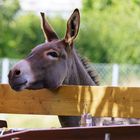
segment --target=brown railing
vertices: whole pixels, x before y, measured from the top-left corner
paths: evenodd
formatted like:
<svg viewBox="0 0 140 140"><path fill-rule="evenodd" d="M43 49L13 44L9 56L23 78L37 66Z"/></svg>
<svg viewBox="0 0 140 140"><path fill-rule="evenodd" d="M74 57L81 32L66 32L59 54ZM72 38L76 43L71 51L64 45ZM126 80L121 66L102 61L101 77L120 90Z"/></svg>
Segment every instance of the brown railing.
<svg viewBox="0 0 140 140"><path fill-rule="evenodd" d="M76 116L80 115L84 113L89 113L93 116L99 117L111 117L134 118L140 118L140 88L132 87L104 87L98 86L100 87L86 86L64 86L54 91L50 91L46 89L38 90L25 90L21 92L15 92L7 85L0 84L0 113L29 114L55 115L71 115ZM19 129L5 130L3 127L1 131L2 136L0 136L0 140L15 140L19 139L24 140L75 140L75 139L80 140L114 140L140 140L140 125L118 125L119 126L85 127L69 128L47 129L39 129L17 130Z"/></svg>

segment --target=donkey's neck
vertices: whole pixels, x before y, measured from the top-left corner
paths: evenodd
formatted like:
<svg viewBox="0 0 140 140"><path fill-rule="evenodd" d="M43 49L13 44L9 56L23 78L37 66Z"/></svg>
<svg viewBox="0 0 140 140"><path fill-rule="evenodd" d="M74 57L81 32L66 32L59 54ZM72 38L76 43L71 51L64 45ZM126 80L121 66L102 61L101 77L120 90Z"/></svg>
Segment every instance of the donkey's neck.
<svg viewBox="0 0 140 140"><path fill-rule="evenodd" d="M77 54L75 49L74 48L72 55L72 56L68 65L69 65L68 68L69 68L68 73L68 75L64 81L64 83L62 84L71 85L95 85L95 83L92 79L84 66L81 61Z"/></svg>

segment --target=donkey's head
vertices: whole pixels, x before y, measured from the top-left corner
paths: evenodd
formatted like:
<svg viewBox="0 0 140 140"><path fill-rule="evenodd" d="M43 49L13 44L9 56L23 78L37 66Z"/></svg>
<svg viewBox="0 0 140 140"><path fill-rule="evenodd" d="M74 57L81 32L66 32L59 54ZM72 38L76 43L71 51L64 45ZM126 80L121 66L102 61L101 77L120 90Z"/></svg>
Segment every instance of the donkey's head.
<svg viewBox="0 0 140 140"><path fill-rule="evenodd" d="M45 88L54 89L60 86L66 78L67 74L68 74L69 66L71 63L71 54L73 47L73 42L76 37L78 33L80 21L79 9L75 9L68 21L67 23L67 27L66 34L64 38L65 39L59 39L56 33L55 32L45 19L45 17L44 13L41 13L42 21L42 25L44 33L48 41L35 47L27 57L16 64L10 71L8 76L9 78L9 82L11 86L14 90L31 89L36 89Z"/></svg>

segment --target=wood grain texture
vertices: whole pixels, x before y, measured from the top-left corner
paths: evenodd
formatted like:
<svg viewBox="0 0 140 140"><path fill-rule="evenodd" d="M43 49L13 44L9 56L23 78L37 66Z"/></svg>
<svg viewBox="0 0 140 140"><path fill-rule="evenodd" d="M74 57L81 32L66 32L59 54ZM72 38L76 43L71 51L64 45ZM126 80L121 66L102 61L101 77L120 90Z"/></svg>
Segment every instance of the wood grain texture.
<svg viewBox="0 0 140 140"><path fill-rule="evenodd" d="M9 85L1 84L0 87L0 113L26 114L30 114L59 115L76 115L74 116L80 115L84 113L90 113L94 116L100 116L104 117L106 116L111 117L109 116L116 117L127 117L140 118L140 88L136 87L106 87L98 86L100 87L86 86L65 86L61 87L53 92L46 89L38 90L25 90L21 92L17 92L11 89Z"/></svg>

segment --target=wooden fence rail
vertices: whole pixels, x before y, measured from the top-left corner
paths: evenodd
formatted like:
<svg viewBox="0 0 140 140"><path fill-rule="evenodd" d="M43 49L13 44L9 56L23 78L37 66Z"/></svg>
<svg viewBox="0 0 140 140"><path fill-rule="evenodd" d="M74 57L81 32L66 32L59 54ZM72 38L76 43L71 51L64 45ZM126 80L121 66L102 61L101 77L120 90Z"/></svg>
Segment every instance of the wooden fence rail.
<svg viewBox="0 0 140 140"><path fill-rule="evenodd" d="M103 127L90 127L84 128L78 127L72 128L46 129L27 130L25 130L13 133L8 134L0 137L0 140L140 140L140 126L135 126L131 125L133 126L117 126L107 127L109 126Z"/></svg>
<svg viewBox="0 0 140 140"><path fill-rule="evenodd" d="M54 115L71 115L76 116L80 115L84 113L89 113L93 116L100 117L113 117L136 118L140 118L140 88L132 87L107 87L99 86L101 87L85 86L64 86L54 91L50 91L46 89L38 90L25 90L20 92L16 92L11 89L9 85L1 84L0 87L0 113L25 114L31 114ZM46 130L28 130L5 135L0 137L0 139L7 140L11 140L16 137L20 139L27 140L40 140L38 139L45 140L60 140L58 139L73 140L77 139L82 140L92 140L90 139L103 140L107 135L109 140L111 139L116 140L136 140L140 139L140 125L135 125L137 126L131 125L133 126L122 126L102 127L80 128L65 128Z"/></svg>
<svg viewBox="0 0 140 140"><path fill-rule="evenodd" d="M30 114L63 115L73 115L77 116L82 114L85 113L89 113L93 115L93 116L97 116L106 117L104 116L113 117L121 117L136 118L140 118L140 88L132 87L105 87L99 86L101 87L87 86L64 86L54 91L53 92L46 89L38 90L25 90L21 92L16 92L9 87L11 86L2 84L0 86L0 113L5 113L26 114Z"/></svg>

